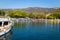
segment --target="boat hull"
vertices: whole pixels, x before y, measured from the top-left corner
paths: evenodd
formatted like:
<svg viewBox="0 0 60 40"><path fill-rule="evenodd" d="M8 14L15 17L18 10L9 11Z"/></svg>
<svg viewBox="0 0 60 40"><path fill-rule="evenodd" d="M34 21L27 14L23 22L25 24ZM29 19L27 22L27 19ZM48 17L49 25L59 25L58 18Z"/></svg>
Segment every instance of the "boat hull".
<svg viewBox="0 0 60 40"><path fill-rule="evenodd" d="M13 23L11 23L8 25L3 27L3 29L1 26L0 31L0 36L5 34L10 31L13 25Z"/></svg>
<svg viewBox="0 0 60 40"><path fill-rule="evenodd" d="M1 36L7 33L11 30L11 27L6 28L8 27L4 28L6 29L1 29L0 32L0 36Z"/></svg>

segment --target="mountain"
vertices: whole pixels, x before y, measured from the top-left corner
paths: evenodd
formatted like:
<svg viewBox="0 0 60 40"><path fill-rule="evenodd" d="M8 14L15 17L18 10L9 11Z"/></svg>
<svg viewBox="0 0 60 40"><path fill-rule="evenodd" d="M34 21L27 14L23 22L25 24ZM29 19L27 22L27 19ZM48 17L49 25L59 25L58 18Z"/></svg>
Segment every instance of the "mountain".
<svg viewBox="0 0 60 40"><path fill-rule="evenodd" d="M27 8L21 10L28 12L29 13L40 13L45 12L46 13L51 11L52 10L54 9L52 8L48 8L36 7L31 7Z"/></svg>
<svg viewBox="0 0 60 40"><path fill-rule="evenodd" d="M42 12L47 13L56 11L60 11L60 8L49 8L37 7L30 7L21 9L20 8L18 9L1 9L4 10L6 12L10 10L20 10L24 11L28 13L44 13Z"/></svg>

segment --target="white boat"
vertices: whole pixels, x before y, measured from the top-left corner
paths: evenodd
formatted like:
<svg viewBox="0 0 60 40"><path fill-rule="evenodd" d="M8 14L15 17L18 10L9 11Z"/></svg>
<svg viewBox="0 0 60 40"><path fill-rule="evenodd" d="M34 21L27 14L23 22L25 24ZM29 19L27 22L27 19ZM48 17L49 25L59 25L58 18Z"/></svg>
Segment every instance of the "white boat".
<svg viewBox="0 0 60 40"><path fill-rule="evenodd" d="M5 34L11 30L12 24L12 20L9 18L0 18L0 36L4 34Z"/></svg>

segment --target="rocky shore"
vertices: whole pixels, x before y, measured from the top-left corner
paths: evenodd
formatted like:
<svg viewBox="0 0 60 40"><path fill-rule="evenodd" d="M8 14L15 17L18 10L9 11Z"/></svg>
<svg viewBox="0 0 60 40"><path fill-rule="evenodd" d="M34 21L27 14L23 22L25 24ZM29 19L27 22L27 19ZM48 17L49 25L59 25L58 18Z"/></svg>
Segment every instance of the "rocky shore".
<svg viewBox="0 0 60 40"><path fill-rule="evenodd" d="M14 22L60 22L60 19L37 19L25 18L12 18Z"/></svg>

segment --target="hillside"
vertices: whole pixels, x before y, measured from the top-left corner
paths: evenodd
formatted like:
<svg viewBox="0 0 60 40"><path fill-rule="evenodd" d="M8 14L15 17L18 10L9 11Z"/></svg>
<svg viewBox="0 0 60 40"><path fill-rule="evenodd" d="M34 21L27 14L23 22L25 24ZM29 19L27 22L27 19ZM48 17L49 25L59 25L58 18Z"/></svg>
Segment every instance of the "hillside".
<svg viewBox="0 0 60 40"><path fill-rule="evenodd" d="M55 11L60 11L60 8L48 8L36 7L27 7L29 8L17 9L0 9L0 10L4 10L6 12L10 10L20 10L24 11L28 13L43 13L41 12L47 13Z"/></svg>
<svg viewBox="0 0 60 40"><path fill-rule="evenodd" d="M22 9L22 10L27 12L30 13L37 13L48 12L52 9L48 8L44 8L38 7L30 7L28 8Z"/></svg>

